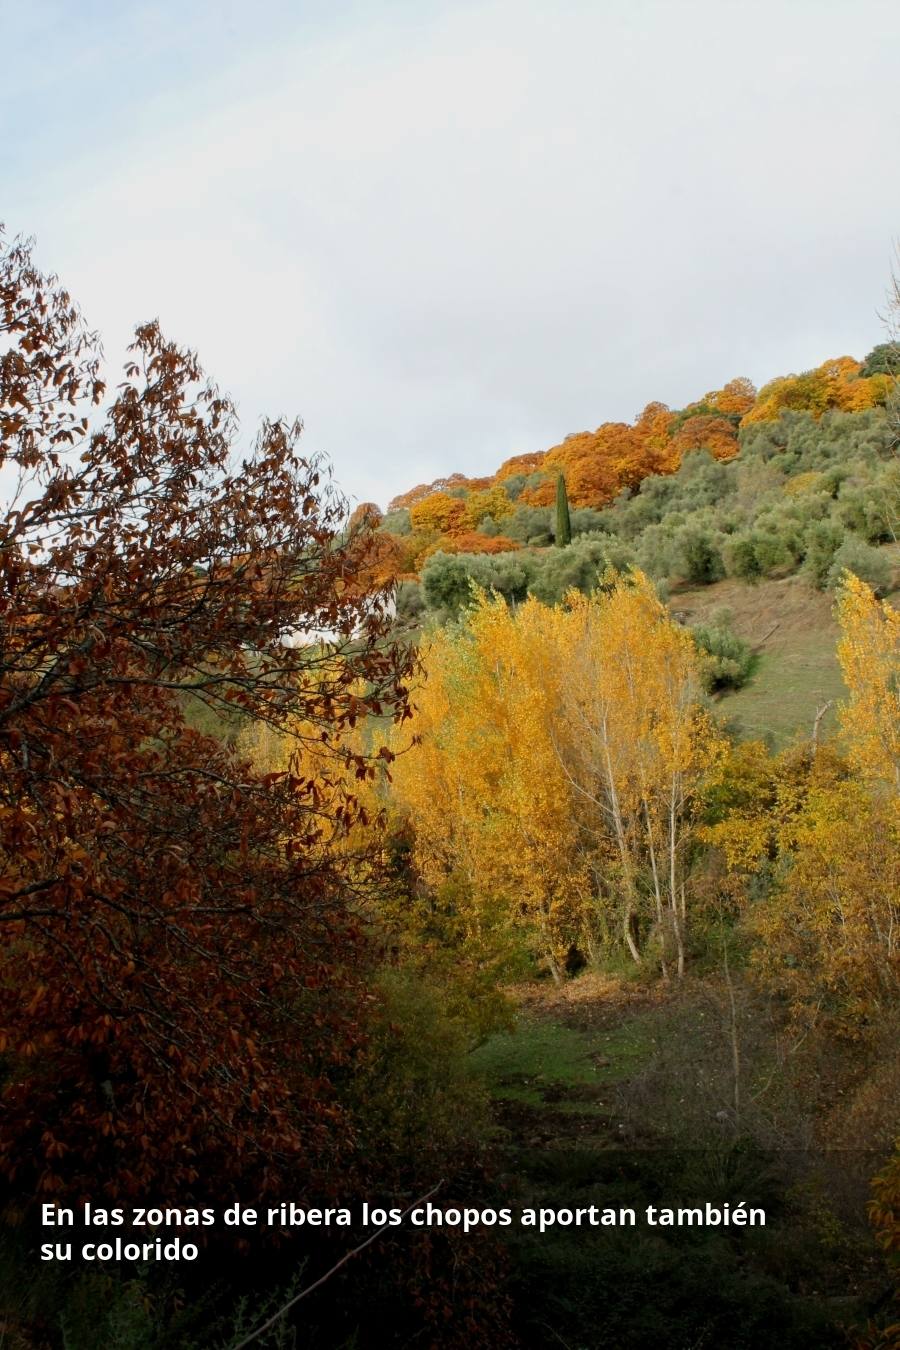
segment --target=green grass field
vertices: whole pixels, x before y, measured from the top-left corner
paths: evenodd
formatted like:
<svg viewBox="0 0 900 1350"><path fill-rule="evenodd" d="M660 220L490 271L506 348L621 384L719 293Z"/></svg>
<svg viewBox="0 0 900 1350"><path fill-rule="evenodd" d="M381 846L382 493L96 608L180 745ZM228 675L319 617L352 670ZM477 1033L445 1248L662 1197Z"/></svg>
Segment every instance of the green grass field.
<svg viewBox="0 0 900 1350"><path fill-rule="evenodd" d="M811 589L799 576L750 584L728 579L710 586L674 591L669 606L683 621L692 625L708 620L720 609L731 612L733 630L756 650L757 664L747 685L718 699L715 706L742 739L766 739L778 750L797 736L810 736L818 709L829 702L831 706L821 721L821 735L828 735L837 725L837 705L847 695L836 654L839 631L834 611L834 596ZM900 564L900 548L891 545L890 552ZM898 592L894 589L891 598L896 604Z"/></svg>

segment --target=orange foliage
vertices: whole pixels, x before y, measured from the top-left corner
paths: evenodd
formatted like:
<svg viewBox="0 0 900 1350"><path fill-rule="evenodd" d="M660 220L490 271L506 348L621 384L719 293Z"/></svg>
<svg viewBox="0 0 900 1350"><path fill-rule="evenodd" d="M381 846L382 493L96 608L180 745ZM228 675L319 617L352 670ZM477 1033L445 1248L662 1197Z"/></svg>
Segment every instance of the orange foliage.
<svg viewBox="0 0 900 1350"><path fill-rule="evenodd" d="M467 491L475 491L490 487L494 481L492 476L470 479L460 473L455 473L446 477L442 477L429 484L421 484L404 494L395 497L389 502L388 510L411 509L433 494L442 493L449 489L463 488Z"/></svg>
<svg viewBox="0 0 900 1350"><path fill-rule="evenodd" d="M702 402L727 415L743 416L752 408L757 398L757 390L751 381L743 376L728 382L721 390L707 393Z"/></svg>
<svg viewBox="0 0 900 1350"><path fill-rule="evenodd" d="M517 550L522 546L516 541L501 535L491 537L475 531L463 531L440 539L427 549L426 556L433 552L442 551L448 553L473 553L494 554Z"/></svg>
<svg viewBox="0 0 900 1350"><path fill-rule="evenodd" d="M26 1205L39 1193L190 1198L227 1193L237 1184L258 1195L291 1185L328 1195L352 1146L352 1124L335 1100L334 1085L353 1063L365 1038L367 950L340 851L321 847L320 802L332 800L335 835L345 836L364 810L352 783L375 774L375 762L345 748L344 735L369 713L403 716L411 656L390 644L387 595L361 597L358 566L384 564L383 543L371 555L365 529L345 537L346 505L322 478L320 463L299 454L299 424L264 422L255 450L233 471L236 410L205 377L195 356L164 340L155 322L138 328L123 381L104 421L89 415L103 395L99 348L66 295L33 267L27 246L0 242L0 430L4 454L32 486L26 506L0 510L3 641L0 651L0 1014L0 1167L7 1195ZM321 754L319 776L261 776L228 745L188 725L187 700L242 725L310 726ZM326 657L308 655L323 628L336 634ZM71 446L70 462L60 464L59 444Z"/></svg>
<svg viewBox="0 0 900 1350"><path fill-rule="evenodd" d="M530 474L540 469L547 452L539 451L525 453L510 457L502 463L493 480L500 484L509 478L519 474Z"/></svg>
<svg viewBox="0 0 900 1350"><path fill-rule="evenodd" d="M455 497L444 491L438 491L432 493L412 506L410 510L411 523L414 531L436 530L441 533L451 533L462 526L465 510L463 498Z"/></svg>
<svg viewBox="0 0 900 1350"><path fill-rule="evenodd" d="M724 417L713 415L699 415L688 418L681 426L671 441L672 451L678 464L687 452L705 448L714 458L723 460L732 458L738 451L737 431L732 422Z"/></svg>
<svg viewBox="0 0 900 1350"><path fill-rule="evenodd" d="M860 377L861 364L852 358L845 356L826 361L819 368L799 374L775 378L762 388L755 404L743 417L741 425L776 420L784 410L809 411L816 419L828 410L861 411L885 401L893 382L887 375Z"/></svg>
<svg viewBox="0 0 900 1350"><path fill-rule="evenodd" d="M367 528L376 529L382 524L383 515L380 509L375 503L363 502L358 505L351 514L348 524L348 528L352 532Z"/></svg>
<svg viewBox="0 0 900 1350"><path fill-rule="evenodd" d="M648 420L647 428L620 423L604 423L593 433L585 432L572 437L547 452L545 468L564 472L570 504L577 507L601 505L613 499L623 486L634 487L655 468L651 439L660 432L654 414ZM528 495L527 500L537 504L537 491ZM539 504L550 504L548 497ZM547 484L554 492L555 485Z"/></svg>
<svg viewBox="0 0 900 1350"><path fill-rule="evenodd" d="M650 401L632 423L606 422L593 431L577 432L549 450L516 454L505 460L493 476L470 479L458 473L415 488L393 499L389 509L409 508L416 539L402 544L404 566L413 571L425 556L439 548L461 551L450 539L472 532L487 513L500 524L517 506L550 507L555 503L557 475L563 473L572 507L600 507L612 501L623 488L636 489L647 475L675 473L686 453L704 449L717 460L731 460L738 452L738 426L776 419L784 409L808 410L817 418L830 409L856 412L884 403L894 383L889 375L860 376L861 363L847 356L825 361L818 369L773 380L759 392L747 377L737 377L676 413L660 401ZM535 477L514 502L503 485L519 474ZM486 545L479 539L477 551L499 551L497 539Z"/></svg>

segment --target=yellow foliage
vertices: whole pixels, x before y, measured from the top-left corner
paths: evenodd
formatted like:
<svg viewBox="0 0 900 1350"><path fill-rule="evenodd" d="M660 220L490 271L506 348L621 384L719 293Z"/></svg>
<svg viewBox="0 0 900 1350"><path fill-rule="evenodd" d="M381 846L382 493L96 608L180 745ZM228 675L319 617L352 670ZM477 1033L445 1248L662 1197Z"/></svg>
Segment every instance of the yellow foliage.
<svg viewBox="0 0 900 1350"><path fill-rule="evenodd" d="M852 358L846 356L829 360L816 369L801 374L779 377L771 381L761 389L755 403L743 416L741 425L777 420L783 410L807 411L817 418L830 409L856 412L884 403L894 383L889 376L860 377L861 364Z"/></svg>
<svg viewBox="0 0 900 1350"><path fill-rule="evenodd" d="M879 601L869 586L851 573L847 573L838 600L838 612L841 628L838 656L851 699L841 707L841 724L851 762L866 779L888 785L896 800L900 790L900 612L886 601Z"/></svg>
<svg viewBox="0 0 900 1350"><path fill-rule="evenodd" d="M896 1003L900 990L900 833L896 811L889 802L873 797L861 782L852 779L813 787L802 812L785 828L780 843L784 879L767 900L755 907L749 923L759 942L754 955L756 968L774 989L787 994L796 1013L833 1022L843 1033L863 1031Z"/></svg>
<svg viewBox="0 0 900 1350"><path fill-rule="evenodd" d="M464 529L475 530L485 516L490 515L495 522L499 523L513 514L514 507L502 486L494 486L485 490L477 492L470 492L464 501L463 523Z"/></svg>
<svg viewBox="0 0 900 1350"><path fill-rule="evenodd" d="M464 503L461 498L444 491L436 491L410 507L410 517L413 530L418 533L433 531L445 533L462 526L464 515Z"/></svg>
<svg viewBox="0 0 900 1350"><path fill-rule="evenodd" d="M591 598L573 591L562 606L549 607L532 598L513 613L502 600L481 595L463 631L436 633L423 654L427 680L416 700L414 747L397 759L394 787L416 828L416 862L423 878L435 889L451 873L464 877L472 902L471 927L501 912L509 926L526 926L556 974L561 954L573 939L591 945L612 916L637 957L641 919L658 922L660 944L671 931L680 969L684 963L685 855L700 787L714 772L723 747L697 703L699 686L691 637L671 619L645 577L638 575L613 579ZM647 916L638 881L649 876L656 910Z"/></svg>

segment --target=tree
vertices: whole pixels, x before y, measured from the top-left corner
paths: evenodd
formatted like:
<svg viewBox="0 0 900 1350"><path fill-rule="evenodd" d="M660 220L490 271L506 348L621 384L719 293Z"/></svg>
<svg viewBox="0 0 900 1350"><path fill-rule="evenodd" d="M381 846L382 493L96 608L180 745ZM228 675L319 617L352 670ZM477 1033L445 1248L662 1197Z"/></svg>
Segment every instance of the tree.
<svg viewBox="0 0 900 1350"><path fill-rule="evenodd" d="M700 683L697 655L690 634L671 619L646 577L639 573L614 579L606 590L589 597L569 595L570 631L567 668L560 695L561 725L558 751L572 790L573 807L601 859L615 858L614 870L606 864L605 883L610 894L619 894L621 933L635 962L642 960L640 921L643 894L650 890L663 971L667 974L670 951L680 976L685 968L688 914L686 873L702 787L714 777L724 746L698 702Z"/></svg>
<svg viewBox="0 0 900 1350"><path fill-rule="evenodd" d="M564 547L571 543L571 527L565 479L564 475L560 473L557 478L556 495L556 519L555 542L558 547Z"/></svg>
<svg viewBox="0 0 900 1350"><path fill-rule="evenodd" d="M462 878L472 933L499 926L522 933L559 979L562 955L573 941L592 951L612 927L639 961L646 932L655 921L665 963L670 945L679 973L685 964L686 876L701 786L712 776L722 746L698 704L697 661L691 636L670 619L645 577L610 577L590 598L570 591L564 604L551 606L529 597L514 613L500 597L477 596L464 626L435 634L424 653L425 687L415 698L414 745L397 758L394 787L415 832L415 856L422 878L436 892L450 875ZM656 912L647 916L644 897L651 888Z"/></svg>
<svg viewBox="0 0 900 1350"><path fill-rule="evenodd" d="M838 656L850 698L841 710L841 723L851 762L868 782L884 785L896 795L900 790L900 612L887 601L879 601L870 587L852 573L847 572L838 598L838 612L841 628Z"/></svg>
<svg viewBox="0 0 900 1350"><path fill-rule="evenodd" d="M388 586L358 586L375 537L367 522L343 536L347 510L320 461L299 454L300 423L264 422L252 450L232 467L236 422L233 406L204 376L195 356L166 340L155 323L138 327L118 395L103 417L99 345L65 292L35 267L28 244L0 242L0 464L14 479L12 500L0 518L0 957L0 1035L5 1057L0 1162L15 1191L78 1189L189 1199L233 1176L263 1191L299 1159L307 1184L326 1180L350 1136L329 1084L361 1041L365 950L339 849L321 848L320 802L327 796L336 834L349 829L361 810L345 774L372 775L373 761L345 749L345 733L370 711L403 718L410 654L386 643ZM286 772L264 778L229 746L191 728L190 710L203 706L232 725L261 724L295 739L297 753ZM300 772L303 741L318 745L317 777Z"/></svg>

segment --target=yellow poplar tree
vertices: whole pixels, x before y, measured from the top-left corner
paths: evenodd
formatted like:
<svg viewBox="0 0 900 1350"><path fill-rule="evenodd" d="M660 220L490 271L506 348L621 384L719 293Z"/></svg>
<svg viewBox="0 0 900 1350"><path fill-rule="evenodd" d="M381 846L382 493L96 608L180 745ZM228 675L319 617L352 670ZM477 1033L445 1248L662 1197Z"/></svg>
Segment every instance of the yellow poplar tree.
<svg viewBox="0 0 900 1350"><path fill-rule="evenodd" d="M624 938L635 961L640 959L637 918L645 891L650 890L661 944L663 971L667 973L666 949L671 938L678 974L684 973L687 914L685 871L699 793L721 758L725 746L698 703L700 688L695 649L689 633L672 620L647 578L640 573L618 578L589 598L573 592L567 599L571 660L561 696L567 733L562 755L574 793L576 809L588 809L588 827L608 836L617 857Z"/></svg>
<svg viewBox="0 0 900 1350"><path fill-rule="evenodd" d="M591 598L572 592L563 606L549 607L532 598L513 613L502 600L481 595L464 628L434 635L423 656L427 680L418 698L413 727L417 743L397 760L393 785L416 830L416 865L432 888L452 872L464 877L471 899L473 933L483 914L502 908L508 924L528 927L557 979L563 950L575 939L591 950L600 921L612 914L635 960L641 960L640 920L650 894L663 950L670 944L679 974L685 966L686 874L698 795L721 757L721 742L697 702L699 687L693 643L662 606L645 576L614 578Z"/></svg>
<svg viewBox="0 0 900 1350"><path fill-rule="evenodd" d="M395 794L409 814L416 832L415 857L421 876L435 888L451 871L463 877L473 900L469 923L476 941L484 922L500 918L510 929L527 927L557 980L568 937L578 924L585 888L566 783L553 745L552 728L556 659L543 618L550 611L531 600L514 617L502 600L481 595L464 630L435 634L422 656L427 679L416 698L412 729L416 744L398 757L393 774Z"/></svg>
<svg viewBox="0 0 900 1350"><path fill-rule="evenodd" d="M838 612L841 628L838 656L851 699L841 708L841 725L851 762L866 779L886 783L896 794L900 794L900 612L886 601L879 601L869 586L851 573L847 573L839 595Z"/></svg>

